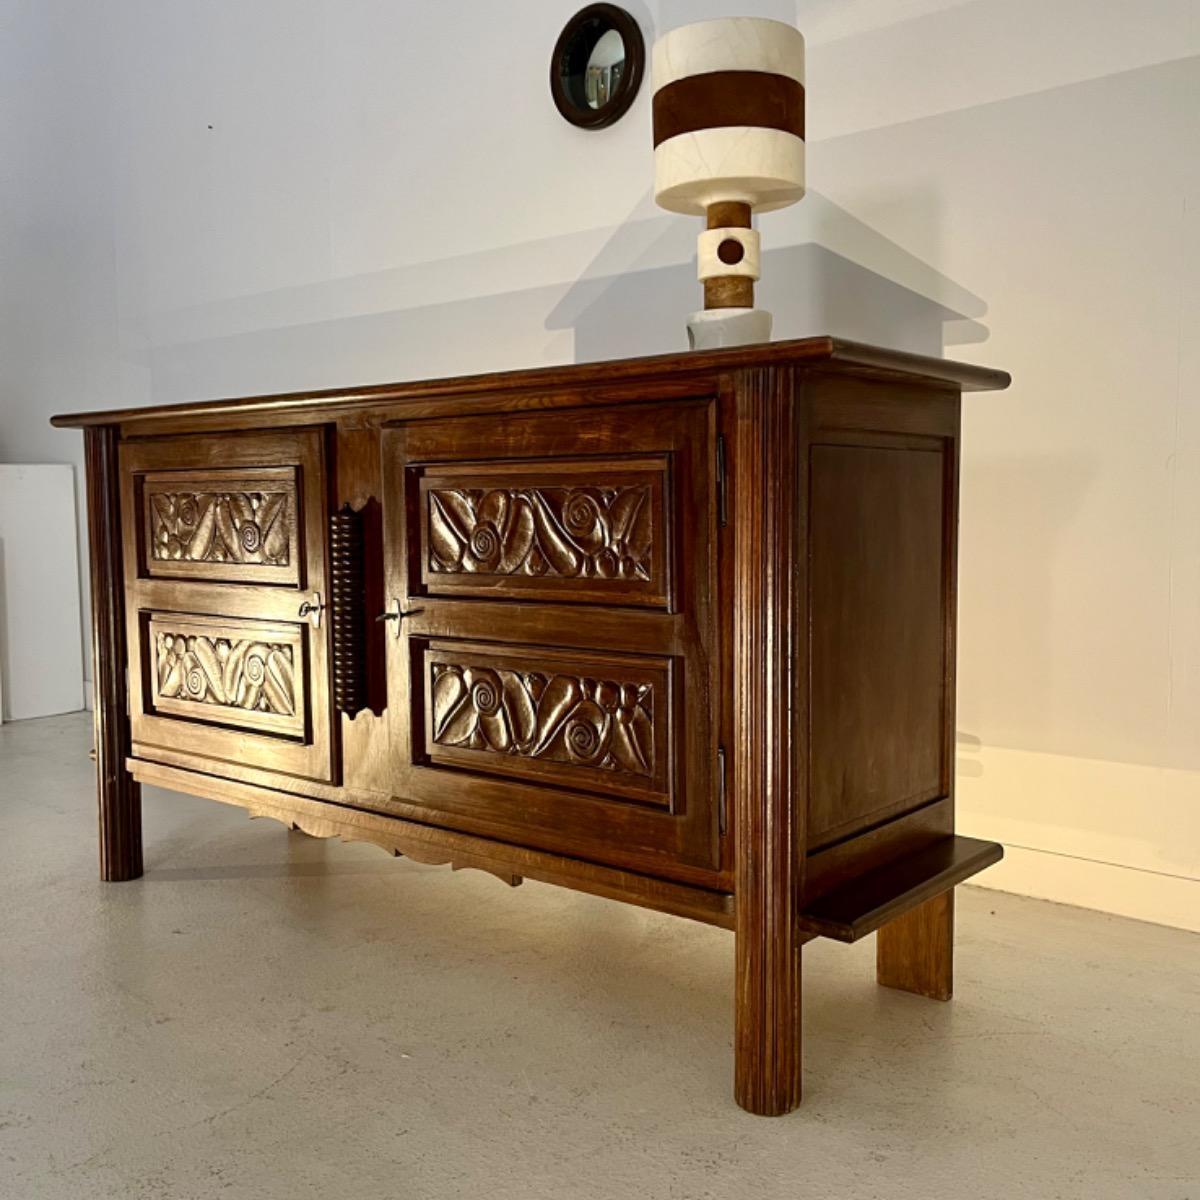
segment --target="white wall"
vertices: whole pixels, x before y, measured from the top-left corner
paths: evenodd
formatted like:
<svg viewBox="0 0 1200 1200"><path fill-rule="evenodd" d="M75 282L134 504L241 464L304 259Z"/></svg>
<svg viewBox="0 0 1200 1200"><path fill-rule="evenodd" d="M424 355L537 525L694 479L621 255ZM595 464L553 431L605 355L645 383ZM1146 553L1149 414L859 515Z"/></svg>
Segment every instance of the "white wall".
<svg viewBox="0 0 1200 1200"><path fill-rule="evenodd" d="M797 19L809 38L810 181L818 195L761 223L769 253L763 301L781 315L780 332L867 335L923 349L932 324L947 318L947 352L1014 372L1011 391L967 400L963 481L959 780L963 829L1007 841L1010 857L981 881L1195 928L1200 924L1200 111L1199 0L762 0L629 2L648 32L702 16L746 12ZM695 303L689 222L657 213L651 201L647 92L613 130L582 134L559 120L546 91L547 54L576 0L447 5L444 0L0 0L0 461L78 460L77 439L45 426L50 411L421 376L669 348L682 342L680 315Z"/></svg>
<svg viewBox="0 0 1200 1200"><path fill-rule="evenodd" d="M17 720L75 711L82 707L80 588L76 534L76 498L72 468L64 465L0 465L0 720Z"/></svg>

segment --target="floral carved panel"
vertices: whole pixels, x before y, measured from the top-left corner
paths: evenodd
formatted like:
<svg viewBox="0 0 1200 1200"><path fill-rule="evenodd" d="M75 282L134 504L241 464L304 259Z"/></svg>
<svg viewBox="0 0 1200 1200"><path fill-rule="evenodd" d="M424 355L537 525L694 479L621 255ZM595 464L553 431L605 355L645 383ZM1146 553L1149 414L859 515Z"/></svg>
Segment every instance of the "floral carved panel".
<svg viewBox="0 0 1200 1200"><path fill-rule="evenodd" d="M432 592L503 593L661 606L667 602L668 588L664 522L665 464L641 467L618 466L607 472L604 464L532 471L528 468L474 467L431 469L421 486L424 538L421 566L424 584Z"/></svg>
<svg viewBox="0 0 1200 1200"><path fill-rule="evenodd" d="M152 495L152 555L155 559L198 562L251 562L285 566L289 560L289 528L293 519L290 511L291 497L289 492L179 493L159 492Z"/></svg>
<svg viewBox="0 0 1200 1200"><path fill-rule="evenodd" d="M254 622L195 617L177 619L157 616L149 620L153 658L153 692L155 709L184 716L297 736L303 732L304 691L299 627L269 626Z"/></svg>
<svg viewBox="0 0 1200 1200"><path fill-rule="evenodd" d="M452 489L430 490L430 570L434 572L649 580L651 573L650 553L652 540L649 489L645 487L590 488L521 488L478 490Z"/></svg>
<svg viewBox="0 0 1200 1200"><path fill-rule="evenodd" d="M218 471L152 475L144 483L147 567L149 574L269 582L294 583L298 578L298 513L294 471L284 468L251 473Z"/></svg>
<svg viewBox="0 0 1200 1200"><path fill-rule="evenodd" d="M429 666L429 739L431 751L491 760L492 767L534 779L549 777L577 785L583 783L582 772L595 772L597 785L616 788L655 803L668 803L665 763L669 709L669 674L666 664L654 659L644 667L580 662L543 651L520 656L459 653L447 649L436 651Z"/></svg>

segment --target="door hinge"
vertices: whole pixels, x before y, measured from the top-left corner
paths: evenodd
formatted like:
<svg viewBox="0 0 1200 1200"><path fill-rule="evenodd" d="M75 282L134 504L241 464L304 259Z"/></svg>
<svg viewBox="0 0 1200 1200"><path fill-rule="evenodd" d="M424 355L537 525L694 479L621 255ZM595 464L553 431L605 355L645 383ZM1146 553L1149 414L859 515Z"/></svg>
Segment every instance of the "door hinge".
<svg viewBox="0 0 1200 1200"><path fill-rule="evenodd" d="M716 494L718 522L720 526L725 526L727 522L727 486L726 445L724 436L718 434L716 441Z"/></svg>
<svg viewBox="0 0 1200 1200"><path fill-rule="evenodd" d="M718 822L719 836L725 836L727 829L727 798L726 775L726 756L724 747L718 747L717 754L717 769L718 773L717 790Z"/></svg>

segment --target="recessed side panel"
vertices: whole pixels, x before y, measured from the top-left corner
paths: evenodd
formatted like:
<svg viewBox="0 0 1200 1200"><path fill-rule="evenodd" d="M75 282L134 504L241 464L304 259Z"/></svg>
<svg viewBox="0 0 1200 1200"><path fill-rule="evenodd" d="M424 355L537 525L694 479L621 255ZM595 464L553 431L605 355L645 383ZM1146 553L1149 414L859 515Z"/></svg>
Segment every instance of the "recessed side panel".
<svg viewBox="0 0 1200 1200"><path fill-rule="evenodd" d="M670 808L672 799L672 674L669 659L587 652L574 654L533 647L497 646L440 640L426 644L421 656L425 705L422 744L426 761L434 765L494 774Z"/></svg>
<svg viewBox="0 0 1200 1200"><path fill-rule="evenodd" d="M543 599L558 602L587 602L669 608L671 599L666 499L670 492L666 455L643 459L546 459L516 463L461 463L429 465L413 469L421 529L413 592L460 597Z"/></svg>
<svg viewBox="0 0 1200 1200"><path fill-rule="evenodd" d="M151 704L156 713L300 739L304 737L307 724L304 663L303 626L221 618L152 613L147 621Z"/></svg>
<svg viewBox="0 0 1200 1200"><path fill-rule="evenodd" d="M808 832L809 848L823 846L949 793L944 764L944 729L947 711L948 573L952 559L947 515L952 491L943 439L912 439L894 444L816 444L810 450L811 765Z"/></svg>
<svg viewBox="0 0 1200 1200"><path fill-rule="evenodd" d="M298 470L294 466L251 470L151 471L140 477L143 536L143 567L145 576L213 582L252 582L297 587L300 579Z"/></svg>

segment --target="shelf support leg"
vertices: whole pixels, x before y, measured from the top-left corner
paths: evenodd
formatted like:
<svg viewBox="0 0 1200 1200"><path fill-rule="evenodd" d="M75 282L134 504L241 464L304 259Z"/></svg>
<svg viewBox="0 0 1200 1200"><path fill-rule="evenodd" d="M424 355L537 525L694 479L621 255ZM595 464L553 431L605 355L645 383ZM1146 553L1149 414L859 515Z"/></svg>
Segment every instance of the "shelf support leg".
<svg viewBox="0 0 1200 1200"><path fill-rule="evenodd" d="M906 991L929 998L946 1001L952 997L953 985L954 888L925 902L880 928L877 934L876 978L880 985Z"/></svg>

